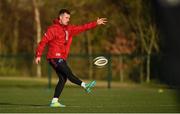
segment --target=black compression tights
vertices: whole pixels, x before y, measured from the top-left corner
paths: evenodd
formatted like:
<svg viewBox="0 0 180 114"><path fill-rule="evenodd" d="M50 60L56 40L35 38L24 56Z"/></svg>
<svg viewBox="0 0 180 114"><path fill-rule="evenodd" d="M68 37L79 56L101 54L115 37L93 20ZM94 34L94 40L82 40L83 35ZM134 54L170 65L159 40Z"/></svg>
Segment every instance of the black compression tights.
<svg viewBox="0 0 180 114"><path fill-rule="evenodd" d="M55 88L54 97L55 98L59 98L59 96L60 96L65 84L68 78L72 83L74 83L80 86L82 82L82 81L75 76L72 72L70 68L68 66L65 60L61 59L54 58L56 59L48 59L48 60L50 64L56 72L58 76L59 80Z"/></svg>

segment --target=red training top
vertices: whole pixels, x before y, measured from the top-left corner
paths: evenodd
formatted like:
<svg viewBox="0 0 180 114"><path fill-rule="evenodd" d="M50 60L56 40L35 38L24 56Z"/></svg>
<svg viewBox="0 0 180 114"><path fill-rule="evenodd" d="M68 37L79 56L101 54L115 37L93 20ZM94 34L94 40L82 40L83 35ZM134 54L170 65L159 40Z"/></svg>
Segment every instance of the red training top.
<svg viewBox="0 0 180 114"><path fill-rule="evenodd" d="M48 47L47 59L52 58L61 58L65 60L68 56L70 47L72 41L72 37L80 33L85 31L96 27L97 25L96 21L95 21L81 25L75 26L77 25L62 25L60 24L58 19L56 19L53 21L53 25L49 26L46 32L42 38L36 50L36 57L41 57L43 50L47 43Z"/></svg>

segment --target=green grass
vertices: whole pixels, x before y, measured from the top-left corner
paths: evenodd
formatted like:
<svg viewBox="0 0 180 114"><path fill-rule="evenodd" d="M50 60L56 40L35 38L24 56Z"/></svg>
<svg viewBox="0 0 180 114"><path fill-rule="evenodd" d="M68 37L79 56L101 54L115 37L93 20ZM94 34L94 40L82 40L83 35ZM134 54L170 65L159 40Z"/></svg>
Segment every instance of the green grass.
<svg viewBox="0 0 180 114"><path fill-rule="evenodd" d="M61 102L68 106L64 108L51 108L48 106L52 97L54 89L47 89L45 82L38 81L16 80L0 80L0 113L9 112L39 112L43 113L56 112L65 112L69 113L74 112L79 112L83 113L87 112L108 112L112 113L121 112L121 113L126 112L165 112L180 112L177 107L178 105L176 99L176 90L166 89L161 93L158 92L158 88L153 87L135 86L122 87L109 89L105 88L95 88L92 94L86 94L82 88L76 86L76 87L67 86L65 87L61 97Z"/></svg>

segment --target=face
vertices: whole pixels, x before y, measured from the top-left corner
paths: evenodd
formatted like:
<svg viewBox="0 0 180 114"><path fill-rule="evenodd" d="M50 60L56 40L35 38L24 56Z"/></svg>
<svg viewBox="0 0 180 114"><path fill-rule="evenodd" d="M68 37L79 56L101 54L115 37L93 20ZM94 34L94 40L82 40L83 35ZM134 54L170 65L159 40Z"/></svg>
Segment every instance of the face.
<svg viewBox="0 0 180 114"><path fill-rule="evenodd" d="M66 13L65 13L59 16L60 21L59 19L60 24L64 25L68 25L68 23L70 20L70 15Z"/></svg>

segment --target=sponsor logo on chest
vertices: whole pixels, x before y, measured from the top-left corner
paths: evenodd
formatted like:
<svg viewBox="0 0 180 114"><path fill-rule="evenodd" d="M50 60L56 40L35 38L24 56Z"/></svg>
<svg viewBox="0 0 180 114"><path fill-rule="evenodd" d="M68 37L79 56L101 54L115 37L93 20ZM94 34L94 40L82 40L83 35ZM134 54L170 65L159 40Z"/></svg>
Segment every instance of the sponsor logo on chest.
<svg viewBox="0 0 180 114"><path fill-rule="evenodd" d="M60 53L56 53L56 56L61 56L61 54Z"/></svg>

